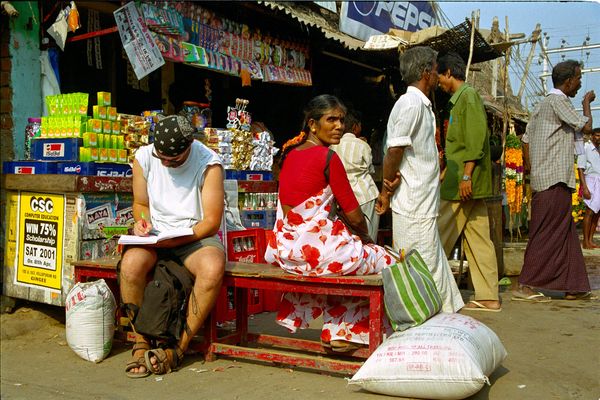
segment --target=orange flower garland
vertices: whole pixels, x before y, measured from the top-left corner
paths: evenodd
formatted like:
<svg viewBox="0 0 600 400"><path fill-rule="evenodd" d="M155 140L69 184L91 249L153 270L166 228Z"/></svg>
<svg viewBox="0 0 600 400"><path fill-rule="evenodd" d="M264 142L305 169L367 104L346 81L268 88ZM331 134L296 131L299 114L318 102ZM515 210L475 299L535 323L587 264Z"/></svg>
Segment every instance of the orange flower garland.
<svg viewBox="0 0 600 400"><path fill-rule="evenodd" d="M572 193L572 216L575 223L577 223L582 220L583 220L585 212L586 206L583 200L581 193L580 182L580 178L577 164L576 162L574 166L576 181L576 187L575 192Z"/></svg>
<svg viewBox="0 0 600 400"><path fill-rule="evenodd" d="M285 153L286 151L289 147L293 147L297 145L303 141L306 135L305 131L301 131L298 135L287 141L286 142L282 147L282 153Z"/></svg>
<svg viewBox="0 0 600 400"><path fill-rule="evenodd" d="M521 212L523 201L523 155L520 140L513 134L509 134L506 139L505 160L505 185L507 204L508 205L510 214L517 214Z"/></svg>

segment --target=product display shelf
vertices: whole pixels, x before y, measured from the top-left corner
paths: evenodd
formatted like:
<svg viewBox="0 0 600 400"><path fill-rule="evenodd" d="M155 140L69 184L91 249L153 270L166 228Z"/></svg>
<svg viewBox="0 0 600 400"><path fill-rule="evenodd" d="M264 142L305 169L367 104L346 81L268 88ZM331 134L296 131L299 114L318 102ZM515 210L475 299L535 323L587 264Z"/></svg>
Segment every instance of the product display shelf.
<svg viewBox="0 0 600 400"><path fill-rule="evenodd" d="M4 239L3 292L6 296L60 306L64 306L67 295L75 282L74 270L71 262L82 258L83 252L89 252L91 242L103 242L102 253L111 252L107 244L109 240L101 236L90 237L85 235L98 234L99 230L91 231L89 227L90 218L97 216L104 217L103 212L111 207L128 207L132 189L132 179L127 177L114 177L67 175L27 175L5 174L1 176L1 185L6 191L6 199L4 211L5 235ZM103 206L95 207L98 201L104 202Z"/></svg>

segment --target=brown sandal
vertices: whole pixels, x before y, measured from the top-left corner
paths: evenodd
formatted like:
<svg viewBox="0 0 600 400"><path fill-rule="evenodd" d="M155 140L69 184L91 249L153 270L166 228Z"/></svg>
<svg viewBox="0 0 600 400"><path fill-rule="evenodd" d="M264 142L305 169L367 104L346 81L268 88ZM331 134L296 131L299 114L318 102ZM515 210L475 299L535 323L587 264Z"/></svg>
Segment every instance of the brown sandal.
<svg viewBox="0 0 600 400"><path fill-rule="evenodd" d="M146 351L144 355L145 363L147 369L157 375L169 373L178 369L183 359L183 352L177 345L173 348L169 348L165 349L159 348ZM150 359L153 356L157 358L157 367L152 366Z"/></svg>
<svg viewBox="0 0 600 400"><path fill-rule="evenodd" d="M342 340L333 340L331 341L330 342L332 352L343 353L354 351L357 350L362 347L365 347L366 345L361 344L353 342Z"/></svg>
<svg viewBox="0 0 600 400"><path fill-rule="evenodd" d="M564 297L565 300L598 300L598 296L592 295L594 294L590 291L591 292L582 292L570 293L566 293Z"/></svg>
<svg viewBox="0 0 600 400"><path fill-rule="evenodd" d="M132 357L126 366L125 370L127 377L135 379L140 378L148 377L151 373L146 365L144 356L135 358L134 354L139 350L143 350L147 351L151 349L150 344L145 342L138 342L134 344L132 351ZM146 371L142 372L131 372L132 369L142 367L142 366L146 368Z"/></svg>

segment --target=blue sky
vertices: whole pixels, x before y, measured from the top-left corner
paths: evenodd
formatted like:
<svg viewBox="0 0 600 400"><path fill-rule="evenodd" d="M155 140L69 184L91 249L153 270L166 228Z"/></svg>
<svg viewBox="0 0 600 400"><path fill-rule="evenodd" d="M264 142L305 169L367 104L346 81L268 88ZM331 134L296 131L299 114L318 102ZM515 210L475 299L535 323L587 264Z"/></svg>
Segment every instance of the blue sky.
<svg viewBox="0 0 600 400"><path fill-rule="evenodd" d="M505 30L505 16L508 16L509 33L525 33L528 38L538 22L541 24L542 32L546 32L549 38L547 49L580 46L589 37L588 44L600 44L600 1L581 2L521 1L517 2L481 1L476 2L466 1L437 1L440 7L448 20L454 25L459 24L475 10L480 9L480 28L490 28L494 16L498 17L501 31ZM583 74L582 87L573 101L575 108L581 108L581 99L586 91L594 90L597 97L592 106L600 107L600 72ZM566 59L574 59L584 62L584 69L593 67L600 68L600 48L586 50L591 54L584 51L573 51L563 53ZM542 70L542 65L538 63L540 48L538 44L531 69L537 83ZM511 82L514 93L518 91L521 73L517 65L514 65L511 74ZM529 45L521 45L519 51L524 64L530 49ZM554 65L563 60L560 54L550 54L550 62ZM593 115L595 127L600 127L600 110L594 110ZM536 89L535 84L531 82L528 86L530 94ZM549 76L547 88L552 88L552 84ZM529 104L537 99L529 97Z"/></svg>

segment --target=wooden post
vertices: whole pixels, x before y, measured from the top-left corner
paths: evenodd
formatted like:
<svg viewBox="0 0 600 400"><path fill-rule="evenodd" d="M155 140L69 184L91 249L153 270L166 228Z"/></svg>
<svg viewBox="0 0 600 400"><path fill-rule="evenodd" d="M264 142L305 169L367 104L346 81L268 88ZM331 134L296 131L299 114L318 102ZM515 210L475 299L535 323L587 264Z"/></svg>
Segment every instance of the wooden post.
<svg viewBox="0 0 600 400"><path fill-rule="evenodd" d="M477 29L479 18L479 10L477 10L472 12L471 23L471 33L470 40L469 55L466 68L465 80L468 82L469 80L469 72L473 54L474 40L474 34L476 29Z"/></svg>
<svg viewBox="0 0 600 400"><path fill-rule="evenodd" d="M506 136L508 129L508 122L510 118L510 114L508 108L508 93L507 95L508 87L508 67L510 60L510 47L506 50L505 57L503 83L503 130L502 134L503 138L503 145L505 142ZM508 16L505 16L505 41L507 42L510 40Z"/></svg>
<svg viewBox="0 0 600 400"><path fill-rule="evenodd" d="M532 33L531 42L531 47L526 63L525 70L523 76L521 80L521 84L517 95L519 99L521 99L525 86L526 79L528 75L530 66L533 58L537 42L539 38L541 31L541 26L538 22L535 29Z"/></svg>

